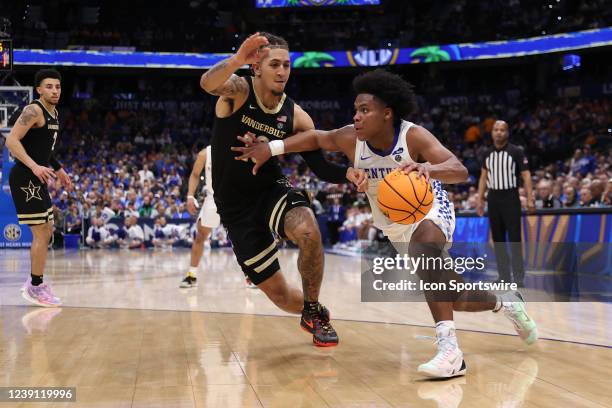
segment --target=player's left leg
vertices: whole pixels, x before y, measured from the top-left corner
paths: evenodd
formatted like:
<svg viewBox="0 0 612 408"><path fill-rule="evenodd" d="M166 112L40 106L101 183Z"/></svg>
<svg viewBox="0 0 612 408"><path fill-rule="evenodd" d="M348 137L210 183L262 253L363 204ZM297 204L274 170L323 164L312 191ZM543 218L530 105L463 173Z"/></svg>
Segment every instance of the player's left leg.
<svg viewBox="0 0 612 408"><path fill-rule="evenodd" d="M425 290L425 297L435 322L436 340L438 351L434 358L418 367L418 371L430 377L445 378L466 374L466 366L463 358L463 354L459 348L456 336L453 317L454 301L452 292L444 290ZM425 261L440 257L447 241L446 237L438 227L429 219L424 219L418 226L411 236L408 251L411 257L424 259ZM435 262L424 262L428 267L420 268L417 272L421 280L428 284L443 282L447 279L441 275L445 272L434 267Z"/></svg>
<svg viewBox="0 0 612 408"><path fill-rule="evenodd" d="M33 237L31 249L31 276L24 285L22 294L25 299L36 305L46 307L56 307L61 305L61 301L52 292L50 287L43 282L43 277L47 256L49 242L52 234L52 220L42 224L30 225Z"/></svg>
<svg viewBox="0 0 612 408"><path fill-rule="evenodd" d="M330 323L329 312L319 302L319 294L323 276L324 260L323 246L317 221L311 209L305 206L298 206L287 211L283 218L283 228L285 235L299 247L298 268L302 278L302 284L304 296L304 308L302 312L301 325L304 329L312 333L314 344L318 346L334 346L338 344L338 335ZM299 200L304 200L303 195L290 192L287 198L288 203L298 204Z"/></svg>
<svg viewBox="0 0 612 408"><path fill-rule="evenodd" d="M458 346L453 317L453 311L464 311L475 312L491 310L495 312L502 310L512 323L520 337L529 345L537 339L537 330L535 324L526 313L523 300L519 292L505 294L499 297L490 292L481 290L462 291L458 294L452 291L426 291L425 296L436 325L436 334L438 349L437 355L429 362L419 366L419 371L434 377L450 377L464 374L466 370L463 355ZM427 258L437 258L441 256L447 239L439 227L430 220L425 219L417 228L411 238L409 249L411 256L423 256ZM433 270L421 269L419 273L420 278L427 282L433 282L447 284L452 280L459 282L463 281L462 277L453 270L444 269L440 270Z"/></svg>

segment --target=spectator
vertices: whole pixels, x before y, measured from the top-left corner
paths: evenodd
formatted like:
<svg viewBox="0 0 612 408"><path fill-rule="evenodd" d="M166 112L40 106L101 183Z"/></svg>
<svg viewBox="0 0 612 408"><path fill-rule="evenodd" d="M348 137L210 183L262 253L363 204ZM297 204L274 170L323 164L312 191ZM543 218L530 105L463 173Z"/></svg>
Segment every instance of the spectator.
<svg viewBox="0 0 612 408"><path fill-rule="evenodd" d="M570 208L579 207L580 205L577 194L575 188L569 185L567 185L564 190L565 195L563 203L563 207Z"/></svg>
<svg viewBox="0 0 612 408"><path fill-rule="evenodd" d="M131 216L125 219L125 227L127 232L127 236L126 240L122 243L124 247L131 249L137 248L141 248L144 242L144 232L137 222L137 217Z"/></svg>
<svg viewBox="0 0 612 408"><path fill-rule="evenodd" d="M141 181L151 181L149 182L155 181L155 177L152 171L148 169L150 168L147 164L143 164L143 169L138 172L139 177Z"/></svg>
<svg viewBox="0 0 612 408"><path fill-rule="evenodd" d="M592 200L591 206L604 206L604 192L606 188L604 184L598 179L592 181L590 185L590 189Z"/></svg>
<svg viewBox="0 0 612 408"><path fill-rule="evenodd" d="M590 188L588 187L582 187L580 191L580 207L591 207L593 203L593 199Z"/></svg>
<svg viewBox="0 0 612 408"><path fill-rule="evenodd" d="M552 193L552 185L551 180L543 179L538 183L537 190L536 208L540 209L545 208L554 208L556 209L561 208L561 203Z"/></svg>
<svg viewBox="0 0 612 408"><path fill-rule="evenodd" d="M88 233L86 239L86 244L93 248L103 248L107 246L106 242L110 235L108 230L104 227L104 223L102 219L98 218L92 219L92 224L89 228Z"/></svg>
<svg viewBox="0 0 612 408"><path fill-rule="evenodd" d="M139 217L142 218L152 218L153 213L154 209L152 205L151 206L151 201L149 196L145 196L143 199L143 203L138 212L139 212Z"/></svg>
<svg viewBox="0 0 612 408"><path fill-rule="evenodd" d="M153 245L157 248L171 248L177 240L178 236L177 232L174 226L167 224L167 220L164 216L160 216L155 219L154 232Z"/></svg>

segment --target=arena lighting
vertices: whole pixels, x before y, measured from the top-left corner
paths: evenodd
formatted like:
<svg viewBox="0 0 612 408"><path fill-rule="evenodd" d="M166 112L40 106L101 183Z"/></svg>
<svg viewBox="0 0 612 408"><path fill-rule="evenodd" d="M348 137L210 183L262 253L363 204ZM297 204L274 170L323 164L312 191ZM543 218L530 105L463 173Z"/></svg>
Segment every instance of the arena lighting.
<svg viewBox="0 0 612 408"><path fill-rule="evenodd" d="M562 67L563 71L567 71L576 69L580 68L581 64L581 58L579 55L573 54L567 54L562 56Z"/></svg>
<svg viewBox="0 0 612 408"><path fill-rule="evenodd" d="M612 45L612 27L598 29L505 41L424 46L417 48L399 48L350 50L325 52L321 51L291 52L293 68L312 68L392 65L504 58L509 58L606 46ZM14 65L52 65L75 66L189 69L207 69L229 55L227 54L206 54L184 53L63 50L14 49Z"/></svg>

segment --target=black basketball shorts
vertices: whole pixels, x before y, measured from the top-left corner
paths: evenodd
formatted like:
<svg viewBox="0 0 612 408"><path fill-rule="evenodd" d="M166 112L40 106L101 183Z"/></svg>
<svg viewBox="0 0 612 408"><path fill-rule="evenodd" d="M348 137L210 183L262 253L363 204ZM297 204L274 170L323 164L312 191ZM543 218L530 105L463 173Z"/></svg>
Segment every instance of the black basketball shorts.
<svg viewBox="0 0 612 408"><path fill-rule="evenodd" d="M227 231L232 244L235 255L243 271L255 285L263 282L279 270L277 241L275 235L281 238L287 238L284 229L284 218L288 211L297 207L310 207L311 203L307 193L301 190L293 189L286 180L279 180L273 188L260 194L251 201L254 205L248 205L248 212L239 217L234 217L230 220L221 220Z"/></svg>
<svg viewBox="0 0 612 408"><path fill-rule="evenodd" d="M48 190L47 185L43 183L32 173L30 169L23 165L18 163L13 167L9 176L9 184L13 201L16 208L19 224L34 225L44 224L53 220L53 215L51 199Z"/></svg>

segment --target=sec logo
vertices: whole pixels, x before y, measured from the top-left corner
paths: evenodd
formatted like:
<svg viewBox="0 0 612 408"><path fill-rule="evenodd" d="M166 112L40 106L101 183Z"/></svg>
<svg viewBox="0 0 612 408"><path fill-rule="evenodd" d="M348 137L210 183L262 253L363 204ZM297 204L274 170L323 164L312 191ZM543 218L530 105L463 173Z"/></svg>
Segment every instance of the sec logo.
<svg viewBox="0 0 612 408"><path fill-rule="evenodd" d="M5 226L3 233L5 239L9 241L16 241L20 239L22 234L21 228L19 225L15 224L9 224Z"/></svg>

